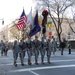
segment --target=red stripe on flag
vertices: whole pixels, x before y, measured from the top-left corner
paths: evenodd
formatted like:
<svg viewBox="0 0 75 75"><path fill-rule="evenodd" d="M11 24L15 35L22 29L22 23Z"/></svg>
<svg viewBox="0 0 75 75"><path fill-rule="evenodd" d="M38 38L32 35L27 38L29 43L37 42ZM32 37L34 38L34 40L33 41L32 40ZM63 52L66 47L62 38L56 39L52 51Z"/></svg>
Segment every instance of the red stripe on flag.
<svg viewBox="0 0 75 75"><path fill-rule="evenodd" d="M26 28L26 24L27 18L28 17L24 16L20 18L17 25L17 28L20 30L24 28Z"/></svg>

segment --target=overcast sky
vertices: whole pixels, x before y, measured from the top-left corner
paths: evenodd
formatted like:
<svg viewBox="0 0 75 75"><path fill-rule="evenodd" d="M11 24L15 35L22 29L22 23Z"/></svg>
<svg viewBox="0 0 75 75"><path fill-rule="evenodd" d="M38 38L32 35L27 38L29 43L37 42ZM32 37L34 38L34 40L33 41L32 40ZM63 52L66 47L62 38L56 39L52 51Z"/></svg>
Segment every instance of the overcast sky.
<svg viewBox="0 0 75 75"><path fill-rule="evenodd" d="M34 8L35 4L31 2L33 1L31 0L0 0L0 29L1 28L9 24L14 20L20 17L21 14L23 10L23 6L26 14L27 16L30 11L32 6L32 10L34 10ZM71 16L71 12L69 11L69 8L68 10L69 12L65 14L69 16L67 17ZM2 25L2 20L1 19L4 19L4 25ZM70 12L70 14L68 13Z"/></svg>
<svg viewBox="0 0 75 75"><path fill-rule="evenodd" d="M0 0L0 28L10 23L14 20L20 16L23 10L23 6L26 14L27 15L31 9L31 5L33 7L35 5L32 4L32 0ZM4 19L4 25L2 25L1 20L2 19Z"/></svg>

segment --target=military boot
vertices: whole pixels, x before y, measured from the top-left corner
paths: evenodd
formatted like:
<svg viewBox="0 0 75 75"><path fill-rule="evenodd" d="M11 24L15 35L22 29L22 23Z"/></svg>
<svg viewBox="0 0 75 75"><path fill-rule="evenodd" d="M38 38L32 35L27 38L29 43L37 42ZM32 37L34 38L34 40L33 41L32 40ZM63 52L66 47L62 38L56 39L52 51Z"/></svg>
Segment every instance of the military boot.
<svg viewBox="0 0 75 75"><path fill-rule="evenodd" d="M43 60L44 62L43 58L41 63L44 64Z"/></svg>
<svg viewBox="0 0 75 75"><path fill-rule="evenodd" d="M35 64L38 65L37 59L35 59Z"/></svg>
<svg viewBox="0 0 75 75"><path fill-rule="evenodd" d="M17 67L16 61L15 63L14 61L14 66Z"/></svg>
<svg viewBox="0 0 75 75"><path fill-rule="evenodd" d="M48 63L50 64L50 59L48 59Z"/></svg>
<svg viewBox="0 0 75 75"><path fill-rule="evenodd" d="M31 65L31 62L28 58L28 65Z"/></svg>
<svg viewBox="0 0 75 75"><path fill-rule="evenodd" d="M21 62L21 65L24 66L24 64L25 63Z"/></svg>

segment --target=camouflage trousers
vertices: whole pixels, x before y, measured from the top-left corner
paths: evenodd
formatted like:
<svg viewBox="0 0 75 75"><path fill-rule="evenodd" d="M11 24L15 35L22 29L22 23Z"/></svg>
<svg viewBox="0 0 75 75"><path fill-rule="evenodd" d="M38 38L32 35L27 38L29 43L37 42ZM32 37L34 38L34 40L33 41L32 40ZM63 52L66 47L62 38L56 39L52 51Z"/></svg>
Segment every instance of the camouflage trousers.
<svg viewBox="0 0 75 75"><path fill-rule="evenodd" d="M21 63L24 62L23 53L23 52L18 53L14 52L13 53L14 60L15 64L17 61L18 55L21 61Z"/></svg>

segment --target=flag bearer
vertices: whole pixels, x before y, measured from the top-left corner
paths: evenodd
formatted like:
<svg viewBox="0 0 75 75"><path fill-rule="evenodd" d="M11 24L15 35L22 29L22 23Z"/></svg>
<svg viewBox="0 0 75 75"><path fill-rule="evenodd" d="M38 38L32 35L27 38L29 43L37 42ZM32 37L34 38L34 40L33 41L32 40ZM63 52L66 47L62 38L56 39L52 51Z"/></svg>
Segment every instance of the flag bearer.
<svg viewBox="0 0 75 75"><path fill-rule="evenodd" d="M44 59L46 48L46 41L45 43L44 38L42 38L41 43L41 50L40 48L41 56L41 63L44 64Z"/></svg>
<svg viewBox="0 0 75 75"><path fill-rule="evenodd" d="M26 51L26 42L24 42L24 39L22 39L19 44L19 45L22 50L23 54L23 59L24 59Z"/></svg>
<svg viewBox="0 0 75 75"><path fill-rule="evenodd" d="M35 59L35 64L38 65L38 59L40 46L40 41L38 40L38 36L35 36L35 40L33 40L34 44L35 49L34 47Z"/></svg>
<svg viewBox="0 0 75 75"><path fill-rule="evenodd" d="M50 41L52 40L48 39L46 43L47 51L47 60L50 65L50 61L51 53L51 42Z"/></svg>
<svg viewBox="0 0 75 75"><path fill-rule="evenodd" d="M13 52L14 61L14 65L17 66L17 60L19 54L19 56L21 61L21 65L24 66L23 53L18 41L14 41Z"/></svg>
<svg viewBox="0 0 75 75"><path fill-rule="evenodd" d="M32 42L30 37L28 37L28 39L26 43L27 48L28 60L28 65L29 65L33 64L31 62L32 50Z"/></svg>

